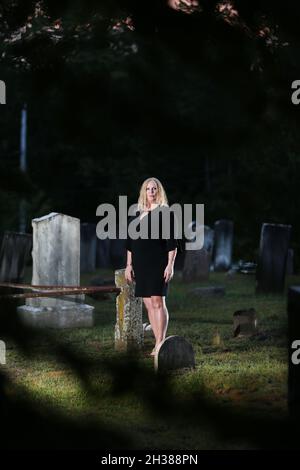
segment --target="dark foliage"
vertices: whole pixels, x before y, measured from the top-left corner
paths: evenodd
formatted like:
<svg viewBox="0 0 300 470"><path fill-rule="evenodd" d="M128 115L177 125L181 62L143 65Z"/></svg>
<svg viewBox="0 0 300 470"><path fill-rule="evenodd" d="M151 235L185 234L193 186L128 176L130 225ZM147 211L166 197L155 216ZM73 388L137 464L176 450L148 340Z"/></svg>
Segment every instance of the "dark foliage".
<svg viewBox="0 0 300 470"><path fill-rule="evenodd" d="M25 195L28 203L28 231L31 218L54 210L80 217L82 221L95 221L96 206L103 202L116 202L118 194L128 194L130 203L135 202L140 184L148 175L156 175L164 182L171 203L205 203L205 222L210 225L218 218L232 218L235 224L235 257L255 259L261 222L289 223L293 226L293 243L298 264L300 231L299 218L298 176L300 168L298 120L299 108L291 103L291 82L298 78L299 62L298 3L290 0L276 4L270 1L230 2L199 1L199 8L191 14L171 9L165 1L142 2L137 0L104 1L40 2L15 0L1 3L1 78L7 82L7 106L1 108L0 224L2 229L17 229L18 200ZM24 101L28 106L28 174L25 178L18 170L19 132L19 112Z"/></svg>

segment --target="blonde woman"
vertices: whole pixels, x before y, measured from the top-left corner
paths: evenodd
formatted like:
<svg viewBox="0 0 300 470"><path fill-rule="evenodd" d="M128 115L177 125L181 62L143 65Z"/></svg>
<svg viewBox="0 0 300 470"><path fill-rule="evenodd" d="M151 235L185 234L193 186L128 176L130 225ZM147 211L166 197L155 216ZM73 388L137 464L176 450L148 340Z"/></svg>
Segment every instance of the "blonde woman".
<svg viewBox="0 0 300 470"><path fill-rule="evenodd" d="M155 337L156 343L151 355L154 355L160 343L165 339L167 330L169 317L165 299L167 294L169 281L172 279L174 272L174 264L177 252L177 241L174 237L174 214L169 209L167 197L164 189L160 181L156 177L152 177L145 180L141 186L139 195L137 216L139 219L138 223L142 229L142 224L147 222L148 238L146 239L139 238L135 240L127 237L127 264L125 272L126 279L131 283L134 279L136 283L135 292L135 297L142 297L146 308L151 326ZM169 238L163 238L161 234L161 225L159 238L151 238L151 223L153 214L152 211L159 210L160 221L166 210L170 212L170 218L171 222Z"/></svg>

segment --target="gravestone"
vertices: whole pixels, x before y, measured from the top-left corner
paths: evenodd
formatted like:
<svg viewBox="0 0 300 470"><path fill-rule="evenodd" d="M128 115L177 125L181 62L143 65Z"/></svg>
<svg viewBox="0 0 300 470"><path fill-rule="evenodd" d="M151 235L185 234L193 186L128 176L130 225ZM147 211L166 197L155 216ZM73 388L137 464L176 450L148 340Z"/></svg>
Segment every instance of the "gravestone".
<svg viewBox="0 0 300 470"><path fill-rule="evenodd" d="M203 247L199 250L187 250L185 256L182 277L183 281L186 282L205 281L209 279L213 244L213 232L208 226L204 226L204 243ZM196 222L192 222L192 227L193 231L200 230L201 226L199 225L197 228ZM191 241L195 241L196 235L195 238Z"/></svg>
<svg viewBox="0 0 300 470"><path fill-rule="evenodd" d="M107 238L102 240L102 239L97 238L96 245L96 268L109 268L111 267L110 254L110 240Z"/></svg>
<svg viewBox="0 0 300 470"><path fill-rule="evenodd" d="M82 273L88 272L92 272L96 270L96 246L97 242L96 231L96 225L88 223L81 223L80 226L80 269Z"/></svg>
<svg viewBox="0 0 300 470"><path fill-rule="evenodd" d="M1 238L2 238L0 249L0 282L9 282L18 283L23 281L25 268L27 262L30 258L30 253L32 246L32 235L23 233L5 231Z"/></svg>
<svg viewBox="0 0 300 470"><path fill-rule="evenodd" d="M294 273L294 250L292 249L288 249L287 261L286 268L286 275L293 275Z"/></svg>
<svg viewBox="0 0 300 470"><path fill-rule="evenodd" d="M204 248L200 250L190 250L186 251L182 276L183 281L186 282L205 281L209 279L211 256Z"/></svg>
<svg viewBox="0 0 300 470"><path fill-rule="evenodd" d="M32 220L33 232L33 249L32 253L33 269L32 284L46 286L80 286L80 219L57 213L51 213L46 216ZM93 307L84 303L84 295L67 296L45 297L27 299L25 305L18 308L20 316L24 322L39 327L67 328L74 327L93 327Z"/></svg>
<svg viewBox="0 0 300 470"><path fill-rule="evenodd" d="M115 285L121 289L121 293L117 296L116 303L117 317L115 327L115 349L118 351L139 351L143 347L144 335L142 317L142 298L135 297L135 283L133 282L129 283L125 277L125 269L115 270Z"/></svg>
<svg viewBox="0 0 300 470"><path fill-rule="evenodd" d="M195 368L195 357L192 345L184 338L180 336L175 335L167 337L163 342L161 342L156 351L154 358L154 367L157 372L165 372L188 368Z"/></svg>
<svg viewBox="0 0 300 470"><path fill-rule="evenodd" d="M256 274L256 293L282 293L284 290L286 271L286 266L291 233L291 225L275 224L264 223L262 226L261 233L258 260Z"/></svg>
<svg viewBox="0 0 300 470"><path fill-rule="evenodd" d="M233 337L251 336L257 334L258 330L257 329L257 317L255 309L251 308L250 309L240 310L236 311L233 315Z"/></svg>
<svg viewBox="0 0 300 470"><path fill-rule="evenodd" d="M288 364L288 403L289 413L291 417L299 417L300 413L300 286L291 286L288 290Z"/></svg>
<svg viewBox="0 0 300 470"><path fill-rule="evenodd" d="M214 271L226 271L230 269L232 262L233 235L233 222L229 220L222 219L215 222L214 227Z"/></svg>

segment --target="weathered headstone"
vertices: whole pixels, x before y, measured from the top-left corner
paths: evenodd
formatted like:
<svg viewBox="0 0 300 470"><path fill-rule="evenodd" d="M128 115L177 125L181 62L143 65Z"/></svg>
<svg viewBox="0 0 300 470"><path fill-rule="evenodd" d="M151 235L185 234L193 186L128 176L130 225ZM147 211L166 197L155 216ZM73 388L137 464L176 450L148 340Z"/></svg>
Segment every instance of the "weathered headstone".
<svg viewBox="0 0 300 470"><path fill-rule="evenodd" d="M188 368L195 368L195 357L192 345L184 338L180 336L175 335L168 337L161 343L156 351L154 358L154 367L157 372L165 372Z"/></svg>
<svg viewBox="0 0 300 470"><path fill-rule="evenodd" d="M200 250L194 250L186 251L182 276L183 281L186 282L204 281L209 279L211 256L204 248Z"/></svg>
<svg viewBox="0 0 300 470"><path fill-rule="evenodd" d="M22 281L24 277L24 272L26 264L30 257L30 253L32 246L32 235L23 233L11 232L7 231L2 235L2 239L0 247L0 282L13 282L17 283Z"/></svg>
<svg viewBox="0 0 300 470"><path fill-rule="evenodd" d="M33 263L33 269L32 284L46 286L80 286L80 219L57 213L51 213L46 216L32 220L33 232L33 249L32 253ZM38 327L68 328L73 327L89 327L93 325L93 307L84 303L84 295L46 297L27 299L25 305L18 308L19 314L23 321Z"/></svg>
<svg viewBox="0 0 300 470"><path fill-rule="evenodd" d="M135 296L135 282L129 283L125 278L125 272L124 268L119 270L115 271L115 283L117 287L121 288L121 293L117 296L116 303L117 315L115 329L115 349L119 351L123 351L140 350L143 345L144 335L142 317L142 299Z"/></svg>
<svg viewBox="0 0 300 470"><path fill-rule="evenodd" d="M257 317L255 309L251 308L250 309L238 310L233 315L233 337L251 336L257 334L258 331L257 326Z"/></svg>
<svg viewBox="0 0 300 470"><path fill-rule="evenodd" d="M96 247L96 268L109 268L111 267L110 254L110 240L107 238L102 240L102 239L97 238Z"/></svg>
<svg viewBox="0 0 300 470"><path fill-rule="evenodd" d="M81 223L80 226L80 268L81 272L92 272L96 270L96 245L97 241L96 234L96 225L89 223Z"/></svg>
<svg viewBox="0 0 300 470"><path fill-rule="evenodd" d="M287 261L286 266L286 275L293 275L294 273L294 250L292 249L288 249Z"/></svg>
<svg viewBox="0 0 300 470"><path fill-rule="evenodd" d="M289 359L288 376L288 405L290 416L295 418L300 416L300 286L291 286L288 290L288 355Z"/></svg>
<svg viewBox="0 0 300 470"><path fill-rule="evenodd" d="M204 281L209 279L210 268L211 264L212 253L213 243L213 232L208 226L204 226L204 243L203 247L199 250L187 250L185 256L182 277L183 281L186 282ZM192 227L193 231L200 230L202 226L197 227L196 222L192 222Z"/></svg>
<svg viewBox="0 0 300 470"><path fill-rule="evenodd" d="M215 222L214 227L214 271L226 271L231 268L232 260L233 236L233 222L229 220L222 219Z"/></svg>
<svg viewBox="0 0 300 470"><path fill-rule="evenodd" d="M292 225L274 224L264 223L262 227L260 241L258 261L256 273L256 293L282 293L284 290L286 271L286 265Z"/></svg>

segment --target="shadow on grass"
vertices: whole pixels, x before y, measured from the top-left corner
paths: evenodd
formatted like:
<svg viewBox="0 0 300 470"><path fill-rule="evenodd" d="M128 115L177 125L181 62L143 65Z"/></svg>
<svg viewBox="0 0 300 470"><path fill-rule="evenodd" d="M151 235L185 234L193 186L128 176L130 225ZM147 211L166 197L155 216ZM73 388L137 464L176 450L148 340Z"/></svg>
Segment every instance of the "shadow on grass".
<svg viewBox="0 0 300 470"><path fill-rule="evenodd" d="M185 324L189 322L197 324L204 324L223 325L231 325L232 327L232 321L226 320L219 320L207 319L199 317L200 318L194 317L188 317L180 318L175 315L173 315L172 319L177 323L181 323Z"/></svg>
<svg viewBox="0 0 300 470"><path fill-rule="evenodd" d="M25 358L32 359L35 354L33 345L36 341L51 344L51 348L39 351L39 358L53 356L58 363L66 363L80 381L82 389L101 406L101 395L93 383L92 376L95 372L100 376L109 374L111 386L109 393L112 398L128 396L136 397L142 402L144 409L154 417L163 418L180 432L185 424L197 428L205 423L214 429L216 435L224 439L235 439L239 442L243 441L256 448L267 449L296 449L298 445L298 423L296 418L267 418L260 416L252 416L249 411L235 409L229 405L225 406L206 397L205 390L178 394L172 384L172 376L159 374L144 365L136 353L116 354L99 360L92 359L68 345L63 344L50 330L33 329L20 323L15 302L9 300L1 301L0 325L1 329L1 339L14 342ZM100 420L88 417L84 420L72 417L47 404L37 404L28 391L13 383L3 367L0 375L1 411L1 424L6 433L2 436L1 445L2 449L104 449L111 448L135 449L136 444L133 437L129 436L121 415L118 428L102 424Z"/></svg>

